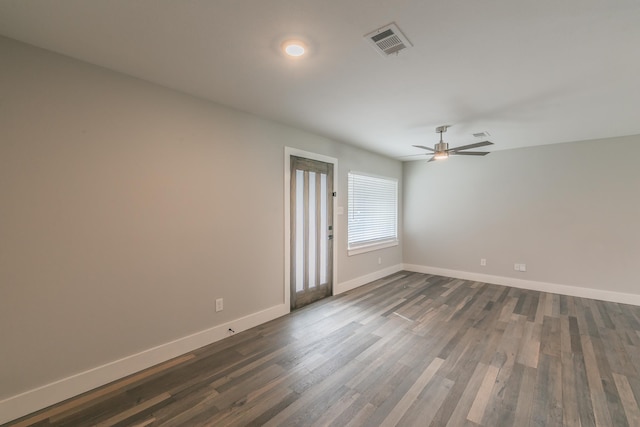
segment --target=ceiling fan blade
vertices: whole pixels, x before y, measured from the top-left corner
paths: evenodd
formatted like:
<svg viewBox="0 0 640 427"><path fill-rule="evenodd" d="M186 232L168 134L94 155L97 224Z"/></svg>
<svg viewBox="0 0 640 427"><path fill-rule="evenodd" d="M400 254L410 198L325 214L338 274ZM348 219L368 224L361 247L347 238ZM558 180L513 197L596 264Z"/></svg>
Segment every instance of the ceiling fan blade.
<svg viewBox="0 0 640 427"><path fill-rule="evenodd" d="M447 151L452 152L456 152L456 151L469 149L481 147L491 145L493 145L493 143L489 141L483 141L477 143L461 146L452 148Z"/></svg>
<svg viewBox="0 0 640 427"><path fill-rule="evenodd" d="M436 151L432 148L420 145L413 145L413 147L424 149L429 151L433 152Z"/></svg>
<svg viewBox="0 0 640 427"><path fill-rule="evenodd" d="M455 151L451 152L450 150L449 154L452 155L462 155L479 156L483 156L488 154L491 152L476 152L472 151L466 152L467 151L459 152Z"/></svg>
<svg viewBox="0 0 640 427"><path fill-rule="evenodd" d="M431 162L436 160L435 157L436 156L432 157L426 162Z"/></svg>
<svg viewBox="0 0 640 427"><path fill-rule="evenodd" d="M412 159L412 158L428 156L431 154L429 153L422 153L418 154L407 155L401 156L395 158L399 160L406 159Z"/></svg>

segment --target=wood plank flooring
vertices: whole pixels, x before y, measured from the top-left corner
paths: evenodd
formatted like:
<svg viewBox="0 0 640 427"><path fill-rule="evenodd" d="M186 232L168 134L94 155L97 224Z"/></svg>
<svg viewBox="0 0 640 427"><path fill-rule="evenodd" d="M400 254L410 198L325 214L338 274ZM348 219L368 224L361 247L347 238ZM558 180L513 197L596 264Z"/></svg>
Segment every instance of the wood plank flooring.
<svg viewBox="0 0 640 427"><path fill-rule="evenodd" d="M347 293L318 302L296 312L14 422L18 426L314 426L640 426L640 307L558 295L422 274L400 272Z"/></svg>

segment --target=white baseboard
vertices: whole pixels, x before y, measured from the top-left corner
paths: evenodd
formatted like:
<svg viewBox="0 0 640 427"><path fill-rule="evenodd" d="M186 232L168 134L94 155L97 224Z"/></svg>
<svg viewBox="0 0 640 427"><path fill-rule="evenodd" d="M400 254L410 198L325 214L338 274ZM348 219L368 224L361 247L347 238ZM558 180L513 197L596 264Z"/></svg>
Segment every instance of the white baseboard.
<svg viewBox="0 0 640 427"><path fill-rule="evenodd" d="M8 422L127 376L228 337L228 329L232 328L236 333L246 330L282 316L290 312L289 306L282 304L178 339L94 368L8 398L0 401L0 424Z"/></svg>
<svg viewBox="0 0 640 427"><path fill-rule="evenodd" d="M220 340L227 338L229 327L238 333L282 316L290 312L288 305L282 304L193 334L94 368L0 401L0 424L5 423L140 371ZM334 289L335 295L348 291L402 270L430 274L546 292L640 306L640 295L527 280L411 264L397 264L336 285Z"/></svg>
<svg viewBox="0 0 640 427"><path fill-rule="evenodd" d="M408 271L430 274L475 281L532 290L565 295L599 300L640 306L640 295L590 288L527 280L520 279L502 276L498 276L426 266L407 264L403 264L404 269Z"/></svg>
<svg viewBox="0 0 640 427"><path fill-rule="evenodd" d="M341 283L337 284L334 288L334 295L337 295L358 287L379 279L402 270L404 265L398 264L393 266L385 268L351 280Z"/></svg>

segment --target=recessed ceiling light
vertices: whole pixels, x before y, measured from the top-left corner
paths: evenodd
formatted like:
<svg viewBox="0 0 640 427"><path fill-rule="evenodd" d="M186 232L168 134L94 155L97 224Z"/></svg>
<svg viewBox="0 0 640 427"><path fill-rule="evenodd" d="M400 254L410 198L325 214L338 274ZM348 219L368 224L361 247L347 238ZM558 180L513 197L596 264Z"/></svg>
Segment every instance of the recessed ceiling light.
<svg viewBox="0 0 640 427"><path fill-rule="evenodd" d="M292 40L284 43L282 47L285 53L290 56L295 57L299 57L305 54L305 44L300 41L296 40Z"/></svg>

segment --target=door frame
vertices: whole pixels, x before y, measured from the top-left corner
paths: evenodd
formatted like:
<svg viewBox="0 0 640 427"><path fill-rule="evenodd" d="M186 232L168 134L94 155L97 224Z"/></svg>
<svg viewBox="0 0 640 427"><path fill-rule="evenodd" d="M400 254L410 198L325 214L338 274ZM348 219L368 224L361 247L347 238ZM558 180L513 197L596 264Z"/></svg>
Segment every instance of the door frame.
<svg viewBox="0 0 640 427"><path fill-rule="evenodd" d="M287 312L291 311L290 305L291 263L291 244L290 239L291 233L290 213L291 163L291 156L295 156L323 162L333 164L333 192L337 193L338 183L338 159L331 157L286 146L285 145L284 150L284 233L284 283L283 292L284 302ZM337 221L337 196L332 199L334 204L333 213L333 229L332 280L333 284L332 289L332 295L335 294L337 279L337 245L340 228Z"/></svg>

